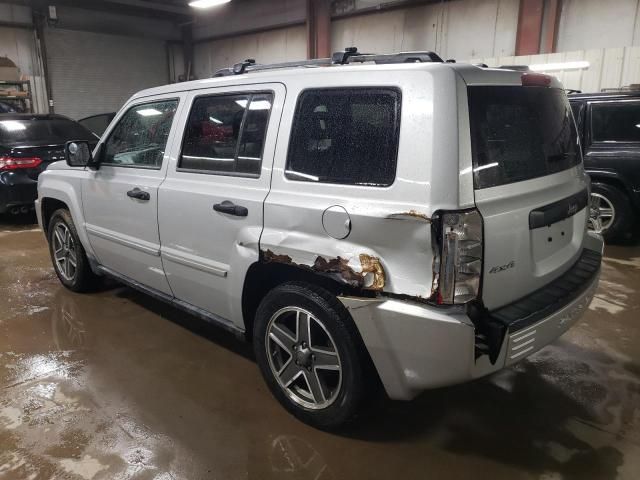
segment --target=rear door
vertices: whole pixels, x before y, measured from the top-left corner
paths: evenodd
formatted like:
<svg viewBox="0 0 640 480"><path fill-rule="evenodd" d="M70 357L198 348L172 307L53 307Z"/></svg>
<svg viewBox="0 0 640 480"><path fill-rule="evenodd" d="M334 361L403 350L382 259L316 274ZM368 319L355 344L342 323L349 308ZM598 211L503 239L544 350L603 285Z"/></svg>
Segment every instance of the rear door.
<svg viewBox="0 0 640 480"><path fill-rule="evenodd" d="M549 86L543 85L468 85L468 92L475 201L484 221L484 265L482 296L485 306L491 310L510 303L531 293L553 280L569 269L581 253L588 215L588 181L583 171L578 138L569 103L564 92L556 81Z"/></svg>
<svg viewBox="0 0 640 480"><path fill-rule="evenodd" d="M585 151L585 169L590 170L603 170L622 174L622 179L632 192L640 192L640 100L636 99L608 101L594 101L589 103L588 110L588 121L586 126L588 147ZM636 201L640 200L640 195L637 196Z"/></svg>
<svg viewBox="0 0 640 480"><path fill-rule="evenodd" d="M182 120L183 139L176 142L172 163L166 179L159 190L159 223L162 260L171 289L177 299L215 315L222 321L231 321L242 329L241 297L246 270L259 259L259 242L263 226L263 204L269 190L277 132L286 90L282 84L259 84L201 90L192 93L187 100L188 110Z"/></svg>
<svg viewBox="0 0 640 480"><path fill-rule="evenodd" d="M82 196L86 230L92 247L100 263L114 272L170 296L171 291L167 282L160 257L160 242L158 230L158 188L166 174L168 159L167 145L171 145L171 140L175 132L175 119L181 99L177 94L167 98L145 99L129 106L120 116L103 140L100 169L89 171L89 175L83 178Z"/></svg>

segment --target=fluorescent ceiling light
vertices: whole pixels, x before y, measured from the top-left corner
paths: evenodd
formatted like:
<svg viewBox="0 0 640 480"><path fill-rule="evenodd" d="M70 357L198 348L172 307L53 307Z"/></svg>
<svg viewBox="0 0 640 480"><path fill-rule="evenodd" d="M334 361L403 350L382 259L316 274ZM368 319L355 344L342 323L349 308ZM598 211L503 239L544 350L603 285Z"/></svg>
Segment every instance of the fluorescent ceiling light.
<svg viewBox="0 0 640 480"><path fill-rule="evenodd" d="M189 2L189 6L196 8L203 9L210 8L216 6L222 5L230 2L232 0L194 0Z"/></svg>
<svg viewBox="0 0 640 480"><path fill-rule="evenodd" d="M214 117L210 116L209 119L211 121L217 124L223 124L223 121L220 120Z"/></svg>
<svg viewBox="0 0 640 480"><path fill-rule="evenodd" d="M249 109L252 110L269 110L271 107L271 102L268 100L256 100L251 102ZM236 100L236 102L240 107L245 108L247 107L247 99L242 99L240 100Z"/></svg>
<svg viewBox="0 0 640 480"><path fill-rule="evenodd" d="M533 71L542 71L546 72L550 71L571 70L582 69L586 69L590 67L590 63L587 61L572 61L568 62L553 63L543 64L535 64L529 65L529 69Z"/></svg>
<svg viewBox="0 0 640 480"><path fill-rule="evenodd" d="M0 121L0 125L2 125L2 127L8 131L16 131L25 130L26 128L24 124L20 122L12 120L7 120L3 121Z"/></svg>
<svg viewBox="0 0 640 480"><path fill-rule="evenodd" d="M149 108L145 109L142 109L137 111L138 114L142 116L148 117L149 116L155 116L160 115L163 113L162 112L154 108Z"/></svg>

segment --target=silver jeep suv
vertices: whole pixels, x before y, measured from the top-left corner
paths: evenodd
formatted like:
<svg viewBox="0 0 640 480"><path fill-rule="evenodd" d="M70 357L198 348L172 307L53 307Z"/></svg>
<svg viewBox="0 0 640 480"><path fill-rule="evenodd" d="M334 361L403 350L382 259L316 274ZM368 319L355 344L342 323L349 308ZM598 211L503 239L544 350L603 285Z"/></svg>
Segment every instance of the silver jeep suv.
<svg viewBox="0 0 640 480"><path fill-rule="evenodd" d="M69 142L65 162L54 163L39 177L38 217L48 239L53 265L61 282L72 291L89 291L100 276L109 276L253 341L258 364L273 395L295 416L319 428L334 428L354 418L381 384L390 398L408 400L423 390L467 381L512 365L554 340L576 322L589 303L598 283L603 243L598 236L587 233L589 187L570 106L559 81L547 75L445 63L431 52L365 56L350 48L331 59L265 66L246 61L211 78L150 89L134 95L116 116L92 153L85 142Z"/></svg>

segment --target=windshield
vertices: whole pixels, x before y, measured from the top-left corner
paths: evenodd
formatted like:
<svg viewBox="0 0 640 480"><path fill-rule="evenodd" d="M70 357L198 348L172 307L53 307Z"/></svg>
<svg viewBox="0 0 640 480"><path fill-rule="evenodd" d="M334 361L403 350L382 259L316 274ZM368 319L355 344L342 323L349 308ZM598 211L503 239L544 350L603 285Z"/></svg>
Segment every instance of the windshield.
<svg viewBox="0 0 640 480"><path fill-rule="evenodd" d="M71 140L88 140L92 141L96 139L90 132L80 125L70 120L62 118L45 118L35 117L20 119L13 118L5 119L0 119L0 144L5 146L26 145L46 145L61 144Z"/></svg>
<svg viewBox="0 0 640 480"><path fill-rule="evenodd" d="M512 183L553 174L577 165L581 160L577 134L570 106L564 91L545 87L495 86L474 86L468 87L475 189L479 189Z"/></svg>

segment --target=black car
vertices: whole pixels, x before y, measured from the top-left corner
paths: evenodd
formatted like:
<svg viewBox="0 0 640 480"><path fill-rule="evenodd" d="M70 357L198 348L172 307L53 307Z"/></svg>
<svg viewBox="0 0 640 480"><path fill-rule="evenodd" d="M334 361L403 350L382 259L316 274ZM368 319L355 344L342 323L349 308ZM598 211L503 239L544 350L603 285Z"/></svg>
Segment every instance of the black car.
<svg viewBox="0 0 640 480"><path fill-rule="evenodd" d="M584 165L592 180L592 191L591 208L600 213L599 219L592 218L591 224L594 230L600 230L606 241L619 241L631 236L635 223L635 218L640 210L640 91L620 93L570 94L569 98L581 137L584 156Z"/></svg>
<svg viewBox="0 0 640 480"><path fill-rule="evenodd" d="M76 122L64 116L51 114L45 115L8 113L0 115L0 213L24 213L33 208L34 201L37 197L37 177L52 162L64 159L64 144L71 140L87 140L94 147L98 140L91 132Z"/></svg>
<svg viewBox="0 0 640 480"><path fill-rule="evenodd" d="M86 128L96 135L98 138L101 137L104 132L115 116L116 115L115 112L99 114L88 117L78 120L78 123Z"/></svg>

